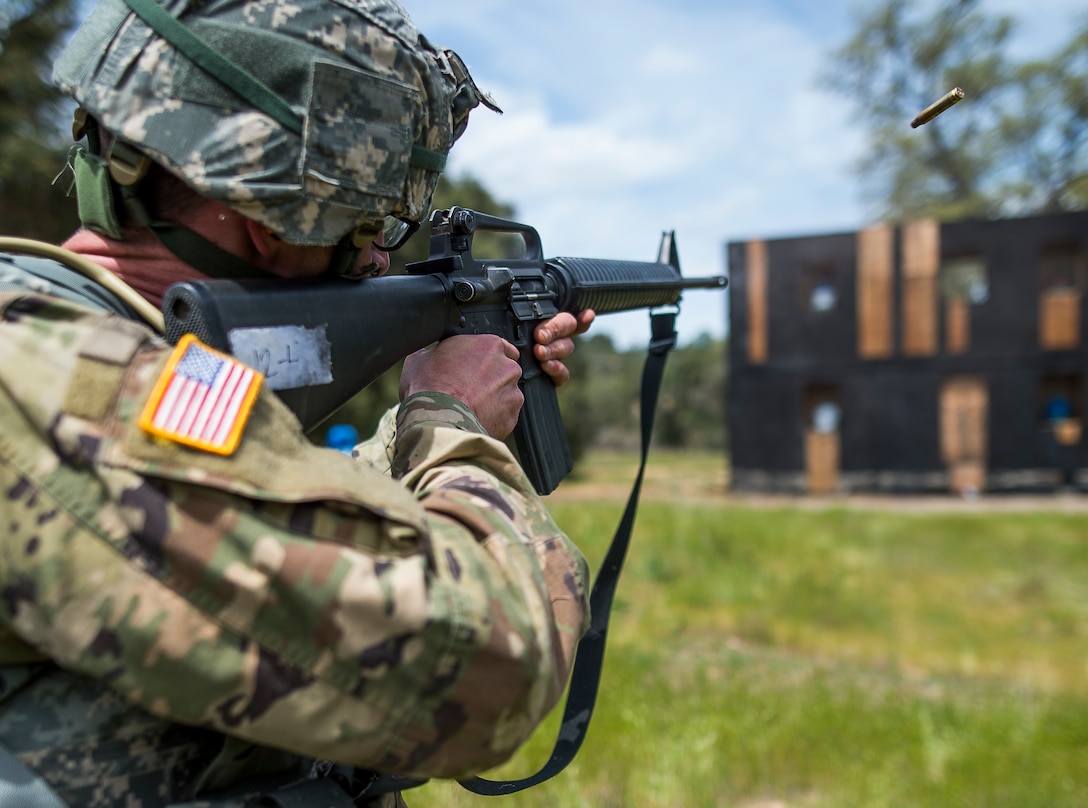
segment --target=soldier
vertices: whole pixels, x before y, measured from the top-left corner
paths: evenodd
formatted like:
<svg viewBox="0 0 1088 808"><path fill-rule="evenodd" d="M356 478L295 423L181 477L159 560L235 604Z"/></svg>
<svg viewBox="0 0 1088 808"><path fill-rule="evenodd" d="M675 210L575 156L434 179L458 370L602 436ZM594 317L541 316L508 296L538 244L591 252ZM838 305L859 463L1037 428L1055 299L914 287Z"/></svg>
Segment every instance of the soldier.
<svg viewBox="0 0 1088 808"><path fill-rule="evenodd" d="M463 778L507 760L561 696L587 615L586 561L552 520L503 443L522 407L516 348L494 336L455 336L406 360L399 406L354 457L310 444L290 411L243 364L194 342L171 348L158 333L162 292L172 283L211 274L314 277L330 272L357 277L385 272L388 251L425 216L447 152L483 98L458 56L427 41L393 0L101 0L59 59L54 78L80 105L71 161L83 227L61 249L28 243L0 260L0 472L5 532L0 543L0 805L403 805L398 787L425 778ZM593 317L560 315L541 327L534 350L558 385L570 376L563 362Z"/></svg>

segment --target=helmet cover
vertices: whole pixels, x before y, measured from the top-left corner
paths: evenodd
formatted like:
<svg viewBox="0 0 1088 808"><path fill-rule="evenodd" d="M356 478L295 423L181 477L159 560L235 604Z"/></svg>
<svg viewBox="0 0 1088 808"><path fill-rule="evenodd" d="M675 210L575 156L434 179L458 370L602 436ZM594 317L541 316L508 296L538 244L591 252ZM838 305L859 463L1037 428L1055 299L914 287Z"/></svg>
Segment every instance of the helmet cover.
<svg viewBox="0 0 1088 808"><path fill-rule="evenodd" d="M377 230L386 215L418 223L427 213L446 153L465 129L469 112L481 102L498 110L477 88L459 56L447 49L436 48L421 34L396 0L152 0L217 54L258 79L298 121L294 127L257 108L230 84L187 56L132 11L137 0L101 0L58 59L53 80L115 137L138 148L204 197L213 199L264 225L290 243L328 246L360 227Z"/></svg>

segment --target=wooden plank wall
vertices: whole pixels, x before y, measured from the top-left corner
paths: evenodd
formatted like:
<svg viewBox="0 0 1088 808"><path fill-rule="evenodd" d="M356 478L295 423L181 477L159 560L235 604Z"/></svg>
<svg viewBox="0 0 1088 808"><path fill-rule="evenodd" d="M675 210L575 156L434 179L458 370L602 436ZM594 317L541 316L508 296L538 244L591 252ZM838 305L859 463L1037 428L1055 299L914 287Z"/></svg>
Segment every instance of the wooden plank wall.
<svg viewBox="0 0 1088 808"><path fill-rule="evenodd" d="M747 242L746 251L748 325L748 359L753 364L761 364L766 362L768 357L768 271L766 243L761 240Z"/></svg>
<svg viewBox="0 0 1088 808"><path fill-rule="evenodd" d="M1080 347L1080 322L1081 294L1075 289L1051 289L1043 291L1040 297L1039 326L1040 347L1045 350L1059 350L1076 349Z"/></svg>
<svg viewBox="0 0 1088 808"><path fill-rule="evenodd" d="M809 493L826 494L834 493L838 490L840 459L840 437L838 432L820 432L810 429L805 434L805 459Z"/></svg>
<svg viewBox="0 0 1088 808"><path fill-rule="evenodd" d="M968 352L970 339L970 305L968 301L961 299L948 299L945 306L945 349L948 354L962 354Z"/></svg>
<svg viewBox="0 0 1088 808"><path fill-rule="evenodd" d="M904 356L932 356L937 353L938 341L937 303L938 299L938 274L940 259L940 225L935 219L925 219L904 223L902 230L902 343Z"/></svg>
<svg viewBox="0 0 1088 808"><path fill-rule="evenodd" d="M870 227L859 231L857 239L857 265L856 269L857 299L858 355L865 359L890 358L893 353L893 288L894 232L891 226L883 224Z"/></svg>
<svg viewBox="0 0 1088 808"><path fill-rule="evenodd" d="M976 377L953 377L942 382L940 393L940 443L942 459L949 471L951 489L956 492L979 491L985 489L988 448L988 390L984 380Z"/></svg>

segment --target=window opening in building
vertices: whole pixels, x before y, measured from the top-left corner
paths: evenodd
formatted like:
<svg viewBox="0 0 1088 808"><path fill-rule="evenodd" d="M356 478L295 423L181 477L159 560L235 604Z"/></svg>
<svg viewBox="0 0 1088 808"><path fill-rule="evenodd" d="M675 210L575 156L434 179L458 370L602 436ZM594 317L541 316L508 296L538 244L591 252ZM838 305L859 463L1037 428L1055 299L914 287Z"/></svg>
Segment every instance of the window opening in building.
<svg viewBox="0 0 1088 808"><path fill-rule="evenodd" d="M940 269L941 294L944 299L944 350L950 354L963 354L969 352L971 339L971 308L986 302L990 293L985 262L978 254L946 256L942 261Z"/></svg>
<svg viewBox="0 0 1088 808"><path fill-rule="evenodd" d="M809 385L804 391L804 451L809 493L826 494L835 492L839 486L840 454L840 431L842 418L841 395L838 387L833 385Z"/></svg>
<svg viewBox="0 0 1088 808"><path fill-rule="evenodd" d="M831 385L812 385L805 390L805 428L823 434L839 431L842 419L841 395L837 386Z"/></svg>
<svg viewBox="0 0 1088 808"><path fill-rule="evenodd" d="M945 299L963 301L975 306L987 302L989 295L989 285L986 264L980 255L948 256L942 260L941 271L941 282L942 294Z"/></svg>
<svg viewBox="0 0 1088 808"><path fill-rule="evenodd" d="M1083 416L1083 400L1084 378L1078 374L1044 376L1040 384L1039 407L1039 425L1041 429L1052 432L1057 443L1061 445L1074 445L1079 443L1081 439Z"/></svg>
<svg viewBox="0 0 1088 808"><path fill-rule="evenodd" d="M809 311L816 314L824 314L834 311L838 305L839 293L834 264L813 264L805 267L802 288L802 304Z"/></svg>
<svg viewBox="0 0 1088 808"><path fill-rule="evenodd" d="M1044 290L1061 291L1059 290L1079 291L1083 288L1085 271L1085 259L1083 251L1075 244L1053 244L1044 248L1042 253L1040 267L1042 286Z"/></svg>

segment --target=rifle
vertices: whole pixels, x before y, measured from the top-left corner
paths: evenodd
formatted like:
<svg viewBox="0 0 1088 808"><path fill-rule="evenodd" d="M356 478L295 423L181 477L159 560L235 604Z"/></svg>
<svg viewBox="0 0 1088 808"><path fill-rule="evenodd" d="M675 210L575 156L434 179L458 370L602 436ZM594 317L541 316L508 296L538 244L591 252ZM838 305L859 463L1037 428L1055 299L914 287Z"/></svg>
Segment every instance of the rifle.
<svg viewBox="0 0 1088 808"><path fill-rule="evenodd" d="M530 226L458 207L433 212L428 259L407 266L407 275L353 281L334 279L300 282L277 280L215 280L182 282L168 288L163 303L167 339L174 344L186 333L192 333L209 346L231 354L265 375L265 381L295 413L306 431L321 423L364 387L409 354L452 334L497 333L519 348L525 402L510 444L537 492L549 494L572 468L572 460L561 418L556 389L533 355L535 325L559 313L592 309L599 314L678 305L683 289L725 287L723 276L689 279L681 278L674 233L663 234L657 262L643 262L570 258L544 259L539 234ZM478 231L514 234L524 242L524 253L517 258L478 260L472 253L473 236Z"/></svg>

